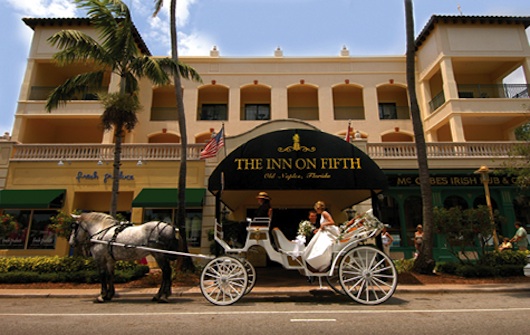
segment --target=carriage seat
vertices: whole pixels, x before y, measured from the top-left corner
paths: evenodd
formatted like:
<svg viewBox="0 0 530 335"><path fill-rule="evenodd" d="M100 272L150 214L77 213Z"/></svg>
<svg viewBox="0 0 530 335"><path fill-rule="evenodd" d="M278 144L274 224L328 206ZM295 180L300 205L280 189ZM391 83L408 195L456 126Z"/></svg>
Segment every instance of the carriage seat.
<svg viewBox="0 0 530 335"><path fill-rule="evenodd" d="M247 219L249 222L247 229L248 230L268 230L270 226L271 219L268 217L256 217L252 219L253 220Z"/></svg>
<svg viewBox="0 0 530 335"><path fill-rule="evenodd" d="M275 242L277 246L280 250L288 253L289 252L293 252L296 250L297 244L287 239L283 233L279 228L275 227L272 231L272 234Z"/></svg>

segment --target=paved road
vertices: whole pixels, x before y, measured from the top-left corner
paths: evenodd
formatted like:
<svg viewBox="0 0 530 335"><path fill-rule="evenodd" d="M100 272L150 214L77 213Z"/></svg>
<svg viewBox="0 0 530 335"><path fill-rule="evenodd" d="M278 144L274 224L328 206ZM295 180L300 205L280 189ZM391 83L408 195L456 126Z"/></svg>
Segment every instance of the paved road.
<svg viewBox="0 0 530 335"><path fill-rule="evenodd" d="M527 334L530 322L530 291L514 292L468 293L397 293L384 304L377 306L363 306L337 296L288 295L280 294L258 295L249 294L234 305L222 307L211 305L202 296L194 295L171 298L171 304L154 304L145 297L123 297L107 304L94 304L90 298L1 298L0 303L1 334L55 334L117 334L222 334L286 334L290 335L305 334L443 334Z"/></svg>

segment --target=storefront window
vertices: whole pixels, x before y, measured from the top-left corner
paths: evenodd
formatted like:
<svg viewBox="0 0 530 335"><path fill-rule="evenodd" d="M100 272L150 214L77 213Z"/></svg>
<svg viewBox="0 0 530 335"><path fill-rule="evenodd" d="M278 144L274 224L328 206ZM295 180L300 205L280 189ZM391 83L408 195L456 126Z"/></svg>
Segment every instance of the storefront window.
<svg viewBox="0 0 530 335"><path fill-rule="evenodd" d="M410 196L405 199L404 204L404 209L406 229L407 239L406 237L406 242L408 246L413 246L414 233L418 224L423 224L423 213L422 202L421 197L417 196Z"/></svg>
<svg viewBox="0 0 530 335"><path fill-rule="evenodd" d="M28 242L27 249L54 249L56 237L55 233L48 230L48 226L50 223L50 217L56 214L56 212L44 211L39 211L35 210L33 212L31 228L29 234L29 238Z"/></svg>
<svg viewBox="0 0 530 335"><path fill-rule="evenodd" d="M462 209L463 210L468 209L468 204L465 199L459 196L453 195L447 197L444 201L444 208L448 209L454 207L458 207Z"/></svg>
<svg viewBox="0 0 530 335"><path fill-rule="evenodd" d="M202 209L187 209L185 226L187 243L189 247L200 247L201 240L202 224ZM153 221L161 221L173 224L175 222L176 214L176 209L167 208L165 209L144 209L144 222Z"/></svg>
<svg viewBox="0 0 530 335"><path fill-rule="evenodd" d="M385 224L391 225L387 230L392 235L393 239L392 247L397 247L404 246L402 242L404 240L401 235L401 225L399 215L399 205L394 197L388 196L384 196L380 195L378 199L380 206L381 217L381 221Z"/></svg>
<svg viewBox="0 0 530 335"><path fill-rule="evenodd" d="M526 196L520 195L513 200L513 206L516 220L522 222L527 228L530 227L530 197Z"/></svg>
<svg viewBox="0 0 530 335"><path fill-rule="evenodd" d="M56 214L56 211L44 210L5 210L3 213L12 215L17 223L17 229L10 233L0 237L0 249L54 249L55 247L56 238L55 233L48 231L48 226L50 223L50 217Z"/></svg>

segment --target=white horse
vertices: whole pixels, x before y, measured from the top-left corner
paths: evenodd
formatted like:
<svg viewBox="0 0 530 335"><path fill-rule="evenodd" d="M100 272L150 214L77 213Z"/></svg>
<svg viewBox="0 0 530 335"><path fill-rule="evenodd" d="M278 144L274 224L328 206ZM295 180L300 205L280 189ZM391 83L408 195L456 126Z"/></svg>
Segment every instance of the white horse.
<svg viewBox="0 0 530 335"><path fill-rule="evenodd" d="M76 219L69 242L72 247L79 243L88 248L96 263L99 273L101 284L101 292L95 301L100 302L110 301L115 294L114 281L114 272L116 260L138 260L150 254L154 257L162 272L162 282L158 293L153 297L153 301L162 302L168 302L168 298L171 294L171 282L172 272L170 260L175 260L177 256L162 253L143 250L133 247L139 246L162 250L180 251L180 238L176 229L168 223L153 221L136 226L120 224L112 216L102 213L91 212L72 216ZM107 242L114 242L128 246L113 246ZM91 239L103 241L103 243L90 242Z"/></svg>

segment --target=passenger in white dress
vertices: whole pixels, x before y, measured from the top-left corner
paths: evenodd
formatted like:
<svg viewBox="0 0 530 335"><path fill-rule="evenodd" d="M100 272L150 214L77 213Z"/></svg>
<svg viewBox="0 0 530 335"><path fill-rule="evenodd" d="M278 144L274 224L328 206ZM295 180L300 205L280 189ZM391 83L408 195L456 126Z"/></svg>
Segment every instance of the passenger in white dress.
<svg viewBox="0 0 530 335"><path fill-rule="evenodd" d="M304 251L303 256L307 264L317 271L325 271L331 263L332 251L332 246L336 241L339 235L339 230L334 221L330 213L326 211L325 202L319 201L315 204L314 208L317 213L321 215L320 223L320 227L314 237L313 237Z"/></svg>

